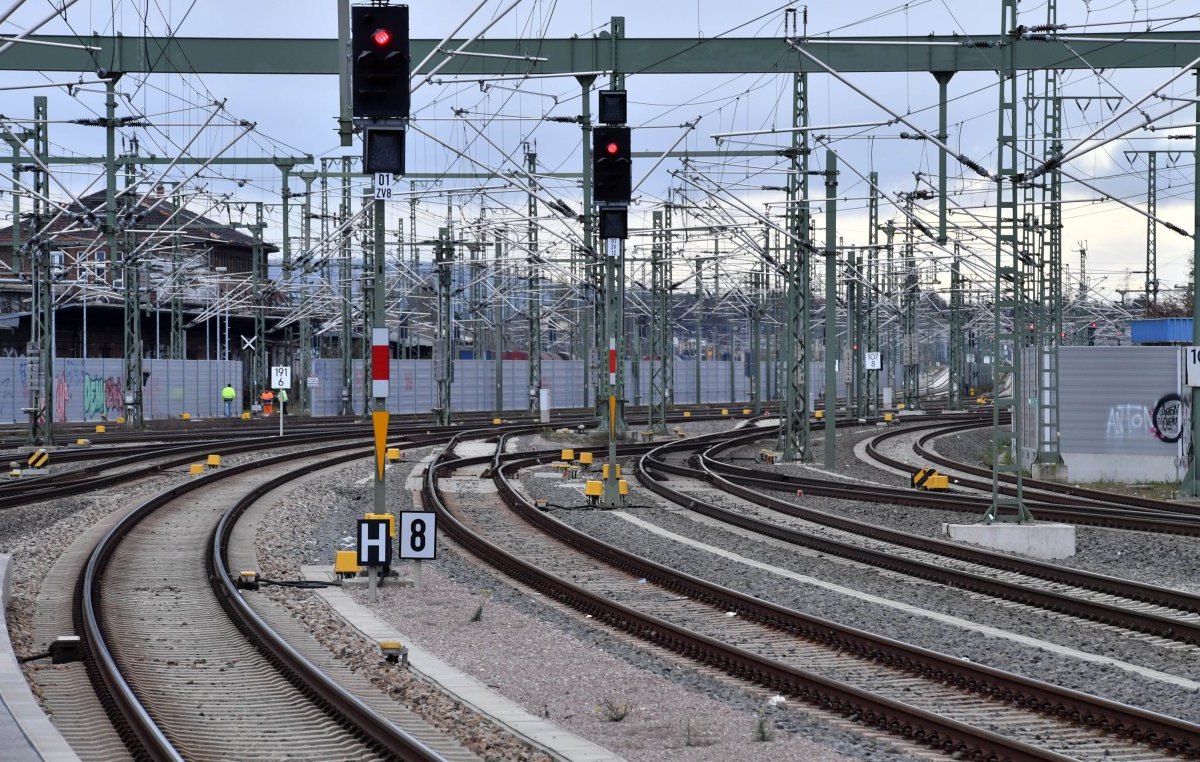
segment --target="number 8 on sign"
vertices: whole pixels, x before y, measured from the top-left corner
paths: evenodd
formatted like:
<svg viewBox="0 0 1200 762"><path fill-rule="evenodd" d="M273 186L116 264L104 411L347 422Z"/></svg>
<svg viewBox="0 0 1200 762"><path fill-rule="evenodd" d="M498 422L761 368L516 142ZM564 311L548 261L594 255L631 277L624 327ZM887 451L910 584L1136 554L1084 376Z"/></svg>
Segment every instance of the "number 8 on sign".
<svg viewBox="0 0 1200 762"><path fill-rule="evenodd" d="M436 512L400 512L399 541L399 555L401 559L436 559Z"/></svg>

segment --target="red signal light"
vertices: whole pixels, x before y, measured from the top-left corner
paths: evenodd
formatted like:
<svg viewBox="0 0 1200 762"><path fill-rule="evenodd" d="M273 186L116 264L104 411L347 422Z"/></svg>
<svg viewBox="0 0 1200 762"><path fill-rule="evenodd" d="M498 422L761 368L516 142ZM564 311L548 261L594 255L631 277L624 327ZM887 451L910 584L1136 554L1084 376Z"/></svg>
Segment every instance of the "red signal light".
<svg viewBox="0 0 1200 762"><path fill-rule="evenodd" d="M1089 328L1094 329L1097 327L1097 323L1096 322L1092 322L1089 324Z"/></svg>
<svg viewBox="0 0 1200 762"><path fill-rule="evenodd" d="M372 33L371 38L375 45L380 48L388 46L392 40L392 34L386 29L381 28Z"/></svg>
<svg viewBox="0 0 1200 762"><path fill-rule="evenodd" d="M619 151L619 147L617 143L613 142L609 142L605 148L606 152L611 155L615 155Z"/></svg>

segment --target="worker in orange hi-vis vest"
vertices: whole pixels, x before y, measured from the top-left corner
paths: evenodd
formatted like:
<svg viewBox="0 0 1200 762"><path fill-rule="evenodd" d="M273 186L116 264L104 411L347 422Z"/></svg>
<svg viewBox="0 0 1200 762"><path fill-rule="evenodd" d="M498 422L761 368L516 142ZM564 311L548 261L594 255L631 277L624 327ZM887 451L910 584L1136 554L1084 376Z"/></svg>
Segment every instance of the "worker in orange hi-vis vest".
<svg viewBox="0 0 1200 762"><path fill-rule="evenodd" d="M262 405L262 411L264 416L269 416L273 413L274 394L270 389L266 389L261 393L260 398Z"/></svg>

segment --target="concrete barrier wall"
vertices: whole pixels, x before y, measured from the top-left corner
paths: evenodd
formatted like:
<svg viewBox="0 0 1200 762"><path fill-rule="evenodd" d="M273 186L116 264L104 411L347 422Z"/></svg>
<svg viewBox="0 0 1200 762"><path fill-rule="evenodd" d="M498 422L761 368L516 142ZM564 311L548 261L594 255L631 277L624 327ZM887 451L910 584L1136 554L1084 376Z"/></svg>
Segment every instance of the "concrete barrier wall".
<svg viewBox="0 0 1200 762"><path fill-rule="evenodd" d="M1062 347L1059 351L1059 415L1060 449L1072 482L1110 480L1131 482L1179 480L1186 469L1187 435L1169 443L1155 425L1153 414L1158 402L1168 395L1183 393L1178 347L1120 347ZM1034 373L1026 373L1021 408L1027 428L1021 455L1026 465L1031 464L1036 445L1034 423L1036 419ZM1187 410L1180 424L1188 431Z"/></svg>
<svg viewBox="0 0 1200 762"><path fill-rule="evenodd" d="M235 412L249 405L242 395L243 366L241 362L162 360L144 360L144 370L149 373L144 389L145 417L149 419L175 418L184 411L199 419L223 414L220 391L228 381L238 390ZM56 359L54 367L54 420L59 421L99 421L123 416L123 362L119 359L86 359ZM749 401L749 380L741 361L702 361L700 398L696 397L696 362L677 359L674 366L674 403L684 405ZM437 390L432 360L392 360L389 408L394 413L426 413L436 404ZM496 401L496 363L491 360L456 360L451 391L452 407L459 411L492 411ZM582 360L543 360L541 385L550 391L552 409L585 407ZM25 423L28 417L20 409L29 405L27 366L25 358L0 358L0 423ZM313 415L321 416L338 415L342 408L341 361L337 359L314 360ZM528 361L506 359L502 364L503 410L528 409ZM631 404L650 404L651 361L641 361L637 378L640 394L634 394L634 362L626 362L626 400ZM361 360L353 362L349 380L353 412L362 411L364 386ZM812 399L824 394L823 362L810 363L809 383ZM773 384L773 368L762 363L763 393ZM294 372L291 399L296 400L298 385L307 382ZM844 394L844 383L839 379L838 394ZM595 395L594 379L589 391Z"/></svg>

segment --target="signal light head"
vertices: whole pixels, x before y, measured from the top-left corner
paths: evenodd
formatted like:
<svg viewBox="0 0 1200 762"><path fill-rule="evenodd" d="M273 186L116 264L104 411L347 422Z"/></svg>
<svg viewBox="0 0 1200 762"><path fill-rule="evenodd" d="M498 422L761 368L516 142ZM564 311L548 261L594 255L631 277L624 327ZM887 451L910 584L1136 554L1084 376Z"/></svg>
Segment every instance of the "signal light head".
<svg viewBox="0 0 1200 762"><path fill-rule="evenodd" d="M376 46L382 48L388 46L393 39L390 31L386 29L380 28L372 33L371 38Z"/></svg>
<svg viewBox="0 0 1200 762"><path fill-rule="evenodd" d="M607 153L611 155L615 155L619 150L619 146L614 142L609 142L605 149Z"/></svg>

